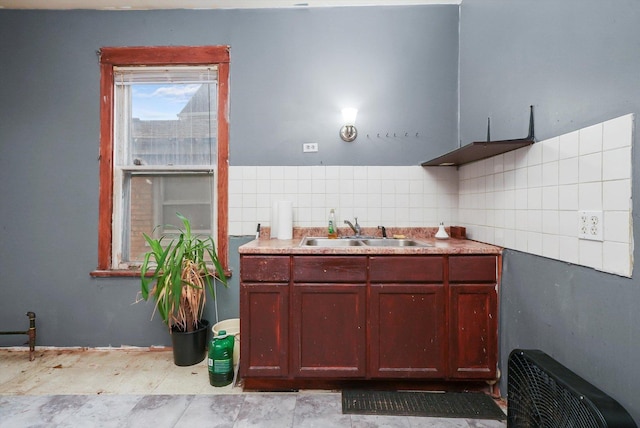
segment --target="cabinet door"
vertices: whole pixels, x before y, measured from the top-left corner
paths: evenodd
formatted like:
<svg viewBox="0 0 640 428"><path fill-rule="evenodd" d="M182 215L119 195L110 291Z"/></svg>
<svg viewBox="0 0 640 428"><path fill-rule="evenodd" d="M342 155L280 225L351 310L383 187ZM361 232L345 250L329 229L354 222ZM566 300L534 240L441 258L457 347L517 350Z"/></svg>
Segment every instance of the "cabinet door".
<svg viewBox="0 0 640 428"><path fill-rule="evenodd" d="M370 365L369 376L374 377L413 378L444 378L446 374L445 308L444 285L440 284L405 285L401 284L372 284L370 298Z"/></svg>
<svg viewBox="0 0 640 428"><path fill-rule="evenodd" d="M364 377L366 364L366 312L365 308L366 284L326 284L294 283L293 289L292 322L292 371L294 376L302 378L317 378L334 377L339 378Z"/></svg>
<svg viewBox="0 0 640 428"><path fill-rule="evenodd" d="M240 298L241 342L240 372L242 376L247 377L279 377L288 375L288 336L289 332L288 323L289 288L288 283L241 283Z"/></svg>
<svg viewBox="0 0 640 428"><path fill-rule="evenodd" d="M497 298L496 283L491 284L450 284L450 358L449 363L451 378L480 379L495 379L498 352L497 345Z"/></svg>

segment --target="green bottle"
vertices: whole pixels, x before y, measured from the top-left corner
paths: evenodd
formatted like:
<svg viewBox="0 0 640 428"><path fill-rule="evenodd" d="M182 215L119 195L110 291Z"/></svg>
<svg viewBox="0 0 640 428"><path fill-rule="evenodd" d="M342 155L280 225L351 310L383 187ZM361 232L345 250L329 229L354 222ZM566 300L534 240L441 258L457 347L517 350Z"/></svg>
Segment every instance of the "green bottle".
<svg viewBox="0 0 640 428"><path fill-rule="evenodd" d="M330 211L328 223L328 238L329 238L333 239L338 237L337 229L336 226L335 211L336 210L332 209Z"/></svg>
<svg viewBox="0 0 640 428"><path fill-rule="evenodd" d="M222 330L212 340L209 347L208 358L208 368L210 384L216 387L220 387L228 385L233 381L234 372L233 367L233 349L235 340L233 335L227 335L226 330Z"/></svg>

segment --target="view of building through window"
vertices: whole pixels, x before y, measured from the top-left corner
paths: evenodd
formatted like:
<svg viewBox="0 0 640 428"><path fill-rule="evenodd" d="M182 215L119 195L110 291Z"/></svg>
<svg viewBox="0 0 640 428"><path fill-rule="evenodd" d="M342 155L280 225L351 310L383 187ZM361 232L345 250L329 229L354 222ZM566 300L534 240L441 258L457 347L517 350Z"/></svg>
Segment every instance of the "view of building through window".
<svg viewBox="0 0 640 428"><path fill-rule="evenodd" d="M217 90L215 70L193 67L193 74L183 67L176 67L177 73L173 74L170 66L159 69L128 67L115 70L116 170L121 179L116 192L120 191L121 204L122 263L139 262L148 249L142 233L157 235L170 232L181 225L175 213L179 212L191 220L194 233L214 235L214 173L216 158L217 114Z"/></svg>

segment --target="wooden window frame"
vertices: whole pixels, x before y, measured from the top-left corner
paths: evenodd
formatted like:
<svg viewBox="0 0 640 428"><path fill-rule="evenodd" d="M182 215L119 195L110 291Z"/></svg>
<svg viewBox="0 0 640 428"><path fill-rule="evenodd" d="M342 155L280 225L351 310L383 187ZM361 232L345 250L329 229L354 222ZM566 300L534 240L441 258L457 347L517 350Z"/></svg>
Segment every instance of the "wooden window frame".
<svg viewBox="0 0 640 428"><path fill-rule="evenodd" d="M218 68L218 107L217 164L217 187L216 191L217 209L217 248L218 256L228 276L231 274L228 261L228 204L229 110L228 106L229 90L229 66L230 58L228 46L161 46L157 47L105 47L100 50L100 118L99 181L98 267L90 275L98 277L125 276L139 276L138 270L118 270L112 268L112 240L113 190L114 106L114 75L113 70L115 66L124 66L201 65L217 64Z"/></svg>

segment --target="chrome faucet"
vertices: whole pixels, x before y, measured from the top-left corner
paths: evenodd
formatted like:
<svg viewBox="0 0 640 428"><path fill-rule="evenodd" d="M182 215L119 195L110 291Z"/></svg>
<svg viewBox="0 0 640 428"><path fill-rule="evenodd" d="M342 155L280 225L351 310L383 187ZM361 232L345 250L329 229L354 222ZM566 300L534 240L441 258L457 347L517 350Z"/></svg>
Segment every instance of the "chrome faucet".
<svg viewBox="0 0 640 428"><path fill-rule="evenodd" d="M387 234L386 229L384 226L378 226L377 228L381 230L382 230L382 238L387 238Z"/></svg>
<svg viewBox="0 0 640 428"><path fill-rule="evenodd" d="M344 223L348 225L354 232L356 237L359 237L361 234L361 227L358 223L357 217L353 217L355 218L355 226L348 220L344 220Z"/></svg>

